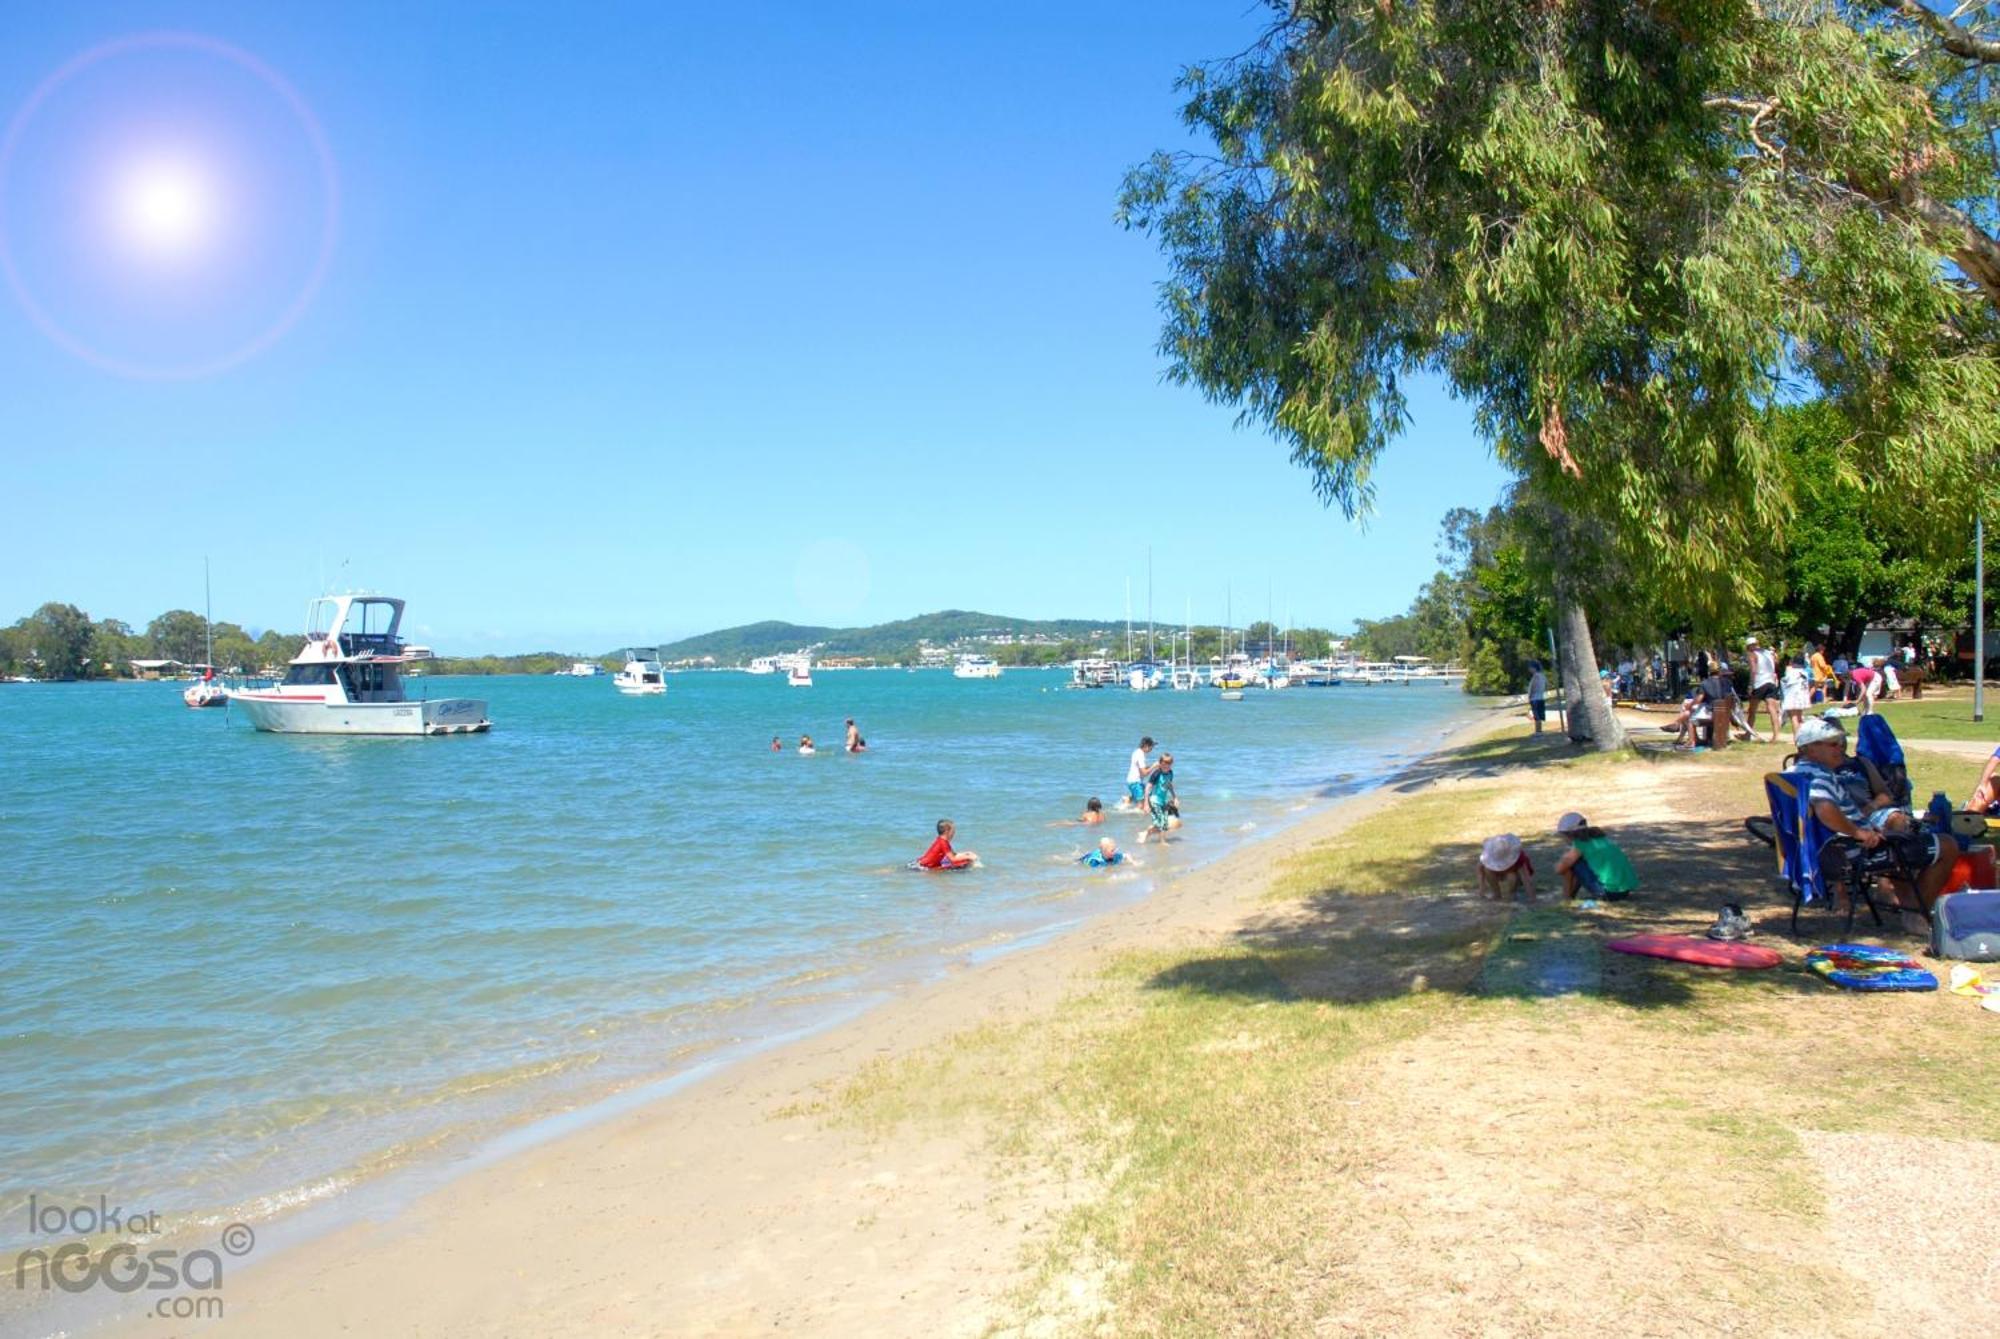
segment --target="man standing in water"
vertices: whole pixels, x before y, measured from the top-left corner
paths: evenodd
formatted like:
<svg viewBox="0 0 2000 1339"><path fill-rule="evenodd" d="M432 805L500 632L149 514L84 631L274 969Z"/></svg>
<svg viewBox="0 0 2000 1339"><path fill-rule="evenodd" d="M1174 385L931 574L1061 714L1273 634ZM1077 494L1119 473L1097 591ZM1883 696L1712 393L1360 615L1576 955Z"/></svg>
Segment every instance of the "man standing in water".
<svg viewBox="0 0 2000 1339"><path fill-rule="evenodd" d="M846 718L845 725L845 750L850 753L857 753L866 749L865 741L861 737L856 724L853 718Z"/></svg>
<svg viewBox="0 0 2000 1339"><path fill-rule="evenodd" d="M1130 757L1127 780L1127 809L1138 809L1143 807L1145 798L1145 787L1149 765L1148 756L1155 747L1155 742L1150 736L1142 738Z"/></svg>

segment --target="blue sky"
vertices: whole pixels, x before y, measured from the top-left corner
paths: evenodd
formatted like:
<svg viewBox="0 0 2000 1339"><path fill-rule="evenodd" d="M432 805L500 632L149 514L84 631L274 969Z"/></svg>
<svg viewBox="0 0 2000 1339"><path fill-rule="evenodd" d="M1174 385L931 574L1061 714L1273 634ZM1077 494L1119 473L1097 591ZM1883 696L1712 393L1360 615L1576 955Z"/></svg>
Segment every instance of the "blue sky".
<svg viewBox="0 0 2000 1339"><path fill-rule="evenodd" d="M138 623L171 606L200 607L203 554L211 556L217 617L290 630L321 587L382 589L409 598L412 629L444 651L600 649L764 618L863 624L951 606L1027 616L1119 617L1129 578L1142 611L1150 545L1156 610L1213 622L1233 587L1237 622L1261 616L1269 588L1280 616L1332 626L1400 610L1434 568L1437 521L1450 506L1490 504L1504 480L1459 404L1421 385L1365 528L1322 508L1279 444L1160 375L1155 244L1112 223L1121 173L1154 149L1183 143L1171 82L1182 63L1240 50L1262 17L1246 3L687 6L133 4L11 7L0 47L0 111L16 128L0 220L37 321L12 289L0 289L0 479L9 531L0 577L0 622L55 598ZM290 85L310 119L242 61L182 42L121 48L29 100L79 52L163 29L199 35L251 56ZM162 125L202 164L180 195L124 149ZM224 369L164 380L131 373L222 362L281 326L266 348ZM338 185L324 192L320 144Z"/></svg>

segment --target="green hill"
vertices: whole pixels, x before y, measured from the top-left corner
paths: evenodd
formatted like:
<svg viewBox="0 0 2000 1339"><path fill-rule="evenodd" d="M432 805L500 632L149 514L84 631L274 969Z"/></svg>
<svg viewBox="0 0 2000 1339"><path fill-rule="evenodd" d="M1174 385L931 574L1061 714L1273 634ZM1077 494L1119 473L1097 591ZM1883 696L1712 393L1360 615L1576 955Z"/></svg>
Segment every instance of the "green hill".
<svg viewBox="0 0 2000 1339"><path fill-rule="evenodd" d="M663 661L713 659L721 665L741 665L756 657L782 654L813 646L818 657L871 657L881 662L914 661L920 643L986 651L1004 660L1017 660L1028 651L1037 652L1028 659L1052 659L1068 644L1109 645L1114 632L1122 644L1123 620L1030 620L953 609L869 627L836 629L767 621L703 634L659 647Z"/></svg>

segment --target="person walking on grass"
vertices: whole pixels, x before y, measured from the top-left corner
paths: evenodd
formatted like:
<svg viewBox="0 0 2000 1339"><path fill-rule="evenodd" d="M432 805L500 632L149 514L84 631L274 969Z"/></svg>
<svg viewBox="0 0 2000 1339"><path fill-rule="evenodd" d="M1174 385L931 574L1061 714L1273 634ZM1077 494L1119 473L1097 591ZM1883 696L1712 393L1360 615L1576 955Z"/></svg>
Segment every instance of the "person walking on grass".
<svg viewBox="0 0 2000 1339"><path fill-rule="evenodd" d="M1753 728L1758 705L1764 703L1770 724L1770 736L1762 742L1777 743L1781 727L1781 705L1782 691L1779 684L1776 656L1773 651L1760 645L1758 637L1752 635L1746 639L1746 648L1750 659L1751 687L1749 706L1750 724Z"/></svg>
<svg viewBox="0 0 2000 1339"><path fill-rule="evenodd" d="M1540 662L1531 660L1528 665L1531 672L1527 690L1528 702L1534 725L1533 734L1543 734L1546 711L1547 680Z"/></svg>

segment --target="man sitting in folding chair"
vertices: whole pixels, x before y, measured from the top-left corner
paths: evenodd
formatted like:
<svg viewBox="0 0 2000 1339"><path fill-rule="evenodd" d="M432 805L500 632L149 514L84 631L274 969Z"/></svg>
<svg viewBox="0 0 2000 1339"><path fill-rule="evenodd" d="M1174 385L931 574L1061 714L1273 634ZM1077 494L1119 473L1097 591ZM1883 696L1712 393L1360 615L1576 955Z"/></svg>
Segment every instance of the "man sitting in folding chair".
<svg viewBox="0 0 2000 1339"><path fill-rule="evenodd" d="M1796 737L1798 756L1797 771L1805 775L1810 787L1806 799L1815 818L1834 834L1853 839L1860 849L1852 854L1862 862L1862 867L1888 877L1893 885L1905 885L1916 894L1917 909L1927 914L1947 879L1960 850L1951 835L1924 831L1906 809L1895 806L1886 792L1872 792L1868 773L1846 767L1846 734L1835 721L1812 717L1801 726Z"/></svg>

